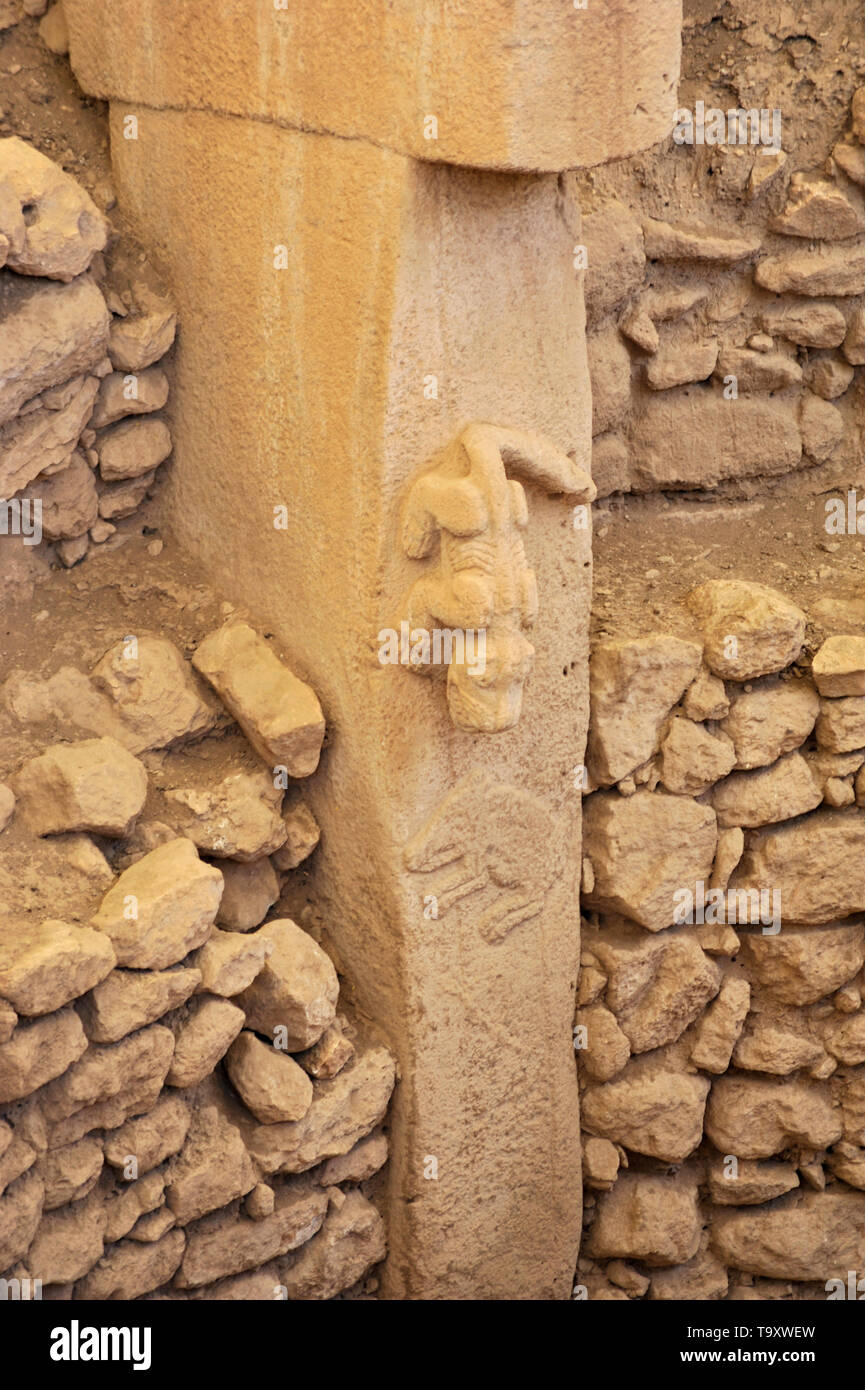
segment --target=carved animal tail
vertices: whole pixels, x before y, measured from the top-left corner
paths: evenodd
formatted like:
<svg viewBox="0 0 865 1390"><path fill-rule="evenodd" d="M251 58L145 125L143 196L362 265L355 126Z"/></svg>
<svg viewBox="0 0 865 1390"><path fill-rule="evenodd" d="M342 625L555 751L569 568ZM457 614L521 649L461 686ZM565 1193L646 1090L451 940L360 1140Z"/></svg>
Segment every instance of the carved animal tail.
<svg viewBox="0 0 865 1390"><path fill-rule="evenodd" d="M461 435L461 441L469 456L472 472L482 474L490 494L494 495L496 479L501 477L502 464L524 479L538 483L551 493L565 493L584 503L590 503L596 495L596 489L587 471L560 450L547 438L539 434L478 422L468 426Z"/></svg>

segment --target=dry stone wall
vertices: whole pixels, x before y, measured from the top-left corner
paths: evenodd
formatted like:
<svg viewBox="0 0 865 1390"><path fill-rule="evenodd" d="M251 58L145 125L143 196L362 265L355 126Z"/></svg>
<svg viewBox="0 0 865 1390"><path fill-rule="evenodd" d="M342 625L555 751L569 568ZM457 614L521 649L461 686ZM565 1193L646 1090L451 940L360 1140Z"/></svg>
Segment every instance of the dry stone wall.
<svg viewBox="0 0 865 1390"><path fill-rule="evenodd" d="M693 624L692 639L660 630L597 645L591 663L591 716L584 809L582 966L575 1029L581 1084L586 1231L576 1282L582 1297L621 1300L822 1298L865 1261L865 1015L862 1002L865 944L865 638L836 631L816 640L807 615L779 591L753 583L720 578L701 584L686 597Z"/></svg>

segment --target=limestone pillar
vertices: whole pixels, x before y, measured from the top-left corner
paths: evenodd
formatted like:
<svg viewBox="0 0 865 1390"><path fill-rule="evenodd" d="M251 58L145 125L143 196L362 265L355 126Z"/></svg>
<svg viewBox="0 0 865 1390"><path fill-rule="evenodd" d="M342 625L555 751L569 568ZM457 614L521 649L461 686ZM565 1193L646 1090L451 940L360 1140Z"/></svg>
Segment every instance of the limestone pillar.
<svg viewBox="0 0 865 1390"><path fill-rule="evenodd" d="M662 136L671 123L678 55L678 6L588 1L590 7L484 0L455 21L450 5L325 2L284 11L262 3L144 0L66 0L75 70L86 89L111 99L112 154L121 207L167 270L180 308L167 517L179 539L288 651L296 672L318 690L330 733L320 769L307 789L323 834L313 878L314 909L363 1010L386 1032L401 1062L386 1190L390 1251L382 1276L386 1298L561 1298L569 1295L581 1227L579 1125L571 1027L579 950L580 792L573 773L585 756L591 548L587 525L591 406L585 351L578 209L558 169L617 155ZM408 627L483 632L487 654L418 669L386 659L384 633ZM424 140L424 117L437 117L438 139Z"/></svg>

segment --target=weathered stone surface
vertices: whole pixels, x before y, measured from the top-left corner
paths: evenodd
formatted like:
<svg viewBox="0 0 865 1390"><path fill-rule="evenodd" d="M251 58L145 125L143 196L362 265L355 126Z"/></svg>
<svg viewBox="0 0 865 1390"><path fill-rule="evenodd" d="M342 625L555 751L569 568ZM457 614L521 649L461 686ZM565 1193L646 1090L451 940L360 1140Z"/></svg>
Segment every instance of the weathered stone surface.
<svg viewBox="0 0 865 1390"><path fill-rule="evenodd" d="M822 399L810 392L806 392L801 401L799 411L799 426L804 454L818 462L822 462L829 458L844 436L844 418L840 411L828 401Z"/></svg>
<svg viewBox="0 0 865 1390"><path fill-rule="evenodd" d="M96 446L99 457L100 474L107 483L140 477L156 470L170 454L172 446L171 436L165 421L155 418L125 420L99 435Z"/></svg>
<svg viewBox="0 0 865 1390"><path fill-rule="evenodd" d="M166 795L170 815L180 833L185 834L202 852L247 862L268 855L283 844L286 832L280 812L282 793L269 773L263 770L231 773L212 789L185 788L168 791Z"/></svg>
<svg viewBox="0 0 865 1390"><path fill-rule="evenodd" d="M201 983L201 971L195 967L157 971L142 971L114 970L82 999L77 1007L88 1037L92 1041L102 1043L116 1042L136 1030L156 1021L170 1010L180 1006L192 995Z"/></svg>
<svg viewBox="0 0 865 1390"><path fill-rule="evenodd" d="M831 1173L849 1186L862 1190L865 1186L865 1150L842 1140L827 1157L826 1163Z"/></svg>
<svg viewBox="0 0 865 1390"><path fill-rule="evenodd" d="M142 969L163 969L177 962L207 939L218 909L222 888L222 877L217 869L200 861L192 843L186 839L176 839L155 849L125 871L105 897L92 923L94 927L107 933L113 942L119 965ZM137 906L137 916L131 920L128 914L130 899Z"/></svg>
<svg viewBox="0 0 865 1390"><path fill-rule="evenodd" d="M859 305L851 317L844 340L843 347L844 356L850 365L862 365L865 361L865 315L862 305Z"/></svg>
<svg viewBox="0 0 865 1390"><path fill-rule="evenodd" d="M761 396L739 398L733 409L714 389L698 385L650 396L634 416L629 433L629 478L632 491L645 492L668 489L713 487L727 479L754 476L778 476L801 466L802 444L796 423L786 403ZM696 439L712 439L711 452L693 448Z"/></svg>
<svg viewBox="0 0 865 1390"><path fill-rule="evenodd" d="M283 818L288 837L283 845L272 857L273 866L282 872L293 870L310 855L316 847L320 839L320 829L310 809L302 802L295 802L284 814Z"/></svg>
<svg viewBox="0 0 865 1390"><path fill-rule="evenodd" d="M197 1113L182 1150L170 1163L166 1185L166 1200L179 1224L187 1224L251 1191L259 1179L239 1132L214 1105L206 1104Z"/></svg>
<svg viewBox="0 0 865 1390"><path fill-rule="evenodd" d="M194 1288L257 1267L302 1245L318 1231L324 1221L328 1205L328 1198L322 1191L301 1185L286 1184L277 1190L273 1213L258 1221L231 1214L206 1217L189 1232L182 1265L176 1281L179 1288Z"/></svg>
<svg viewBox="0 0 865 1390"><path fill-rule="evenodd" d="M381 1132L370 1135L358 1142L347 1154L329 1159L316 1174L321 1187L327 1187L346 1182L359 1183L365 1181L379 1171L387 1160L388 1154L387 1136Z"/></svg>
<svg viewBox="0 0 865 1390"><path fill-rule="evenodd" d="M338 1018L327 1028L318 1041L309 1049L296 1054L296 1060L308 1074L317 1079L329 1079L338 1074L355 1054L354 1046L344 1032L342 1020Z"/></svg>
<svg viewBox="0 0 865 1390"><path fill-rule="evenodd" d="M293 1124L270 1124L257 1127L249 1138L249 1150L264 1172L301 1172L329 1158L345 1154L374 1128L384 1116L395 1081L395 1065L387 1049L380 1045L372 1045L359 1053L351 1066L344 1067L334 1079L316 1082L312 1104L303 1119Z"/></svg>
<svg viewBox="0 0 865 1390"><path fill-rule="evenodd" d="M161 1239L167 1232L176 1226L176 1219L167 1207L164 1206L140 1217L129 1233L129 1240L145 1243L152 1243Z"/></svg>
<svg viewBox="0 0 865 1390"><path fill-rule="evenodd" d="M818 786L805 759L798 752L790 752L768 767L746 772L733 773L713 788L710 799L721 827L756 827L792 818L814 809L823 799L822 788Z"/></svg>
<svg viewBox="0 0 865 1390"><path fill-rule="evenodd" d="M770 221L770 229L783 234L811 239L838 240L854 236L865 230L865 223L860 212L839 186L825 179L810 177L802 173L795 173L790 182L787 204L781 213Z"/></svg>
<svg viewBox="0 0 865 1390"><path fill-rule="evenodd" d="M224 889L216 920L218 925L234 932L247 932L260 925L270 908L279 898L279 881L271 860L265 859L244 863L226 860L220 866L224 881ZM274 862L287 851L289 840L274 856Z"/></svg>
<svg viewBox="0 0 865 1390"><path fill-rule="evenodd" d="M261 757L271 766L284 766L292 777L308 776L317 768L325 725L320 706L313 690L294 676L262 637L246 624L235 622L227 625L205 638L194 654L193 664L212 685Z"/></svg>
<svg viewBox="0 0 865 1390"><path fill-rule="evenodd" d="M855 375L854 368L848 363L834 357L814 358L803 371L803 377L806 384L816 395L827 401L834 400L843 395L850 385Z"/></svg>
<svg viewBox="0 0 865 1390"><path fill-rule="evenodd" d="M10 1040L0 1047L0 1103L15 1100L30 1094L62 1073L86 1051L87 1041L79 1018L71 1007L27 1023L19 1023Z"/></svg>
<svg viewBox="0 0 865 1390"><path fill-rule="evenodd" d="M848 1017L840 1016L830 1017L826 1022L823 1032L823 1042L827 1051L845 1066L858 1066L865 1062L865 1013L860 1011Z"/></svg>
<svg viewBox="0 0 865 1390"><path fill-rule="evenodd" d="M56 408L46 408L40 403L51 394L46 392L38 398L35 408L0 427L0 483L7 498L20 493L29 485L28 498L45 500L47 486L54 473L65 470L72 465L75 447L90 410L97 383L95 378L81 376L74 379L67 400ZM58 521L62 494L59 502L55 494L53 508L58 514L52 521Z"/></svg>
<svg viewBox="0 0 865 1390"><path fill-rule="evenodd" d="M761 316L762 326L768 333L783 337L800 346L824 348L837 347L842 343L846 330L846 321L840 309L829 302L820 303L807 300L796 302L786 300L766 307Z"/></svg>
<svg viewBox="0 0 865 1390"><path fill-rule="evenodd" d="M706 1301L724 1298L728 1289L728 1276L726 1268L709 1250L701 1250L692 1260L671 1269L658 1271L652 1278L649 1296L650 1301Z"/></svg>
<svg viewBox="0 0 865 1390"><path fill-rule="evenodd" d="M11 923L0 932L0 994L21 1014L32 1016L51 1013L83 994L107 976L114 966L114 952L110 942L91 929L56 920L35 923L25 921Z"/></svg>
<svg viewBox="0 0 865 1390"><path fill-rule="evenodd" d="M671 340L664 342L646 365L645 381L652 390L667 390L690 383L705 381L713 374L718 357L718 339L707 339L678 335Z"/></svg>
<svg viewBox="0 0 865 1390"><path fill-rule="evenodd" d="M852 695L844 697L821 699L820 710L815 729L818 746L832 753L843 753L861 749L865 744L865 695Z"/></svg>
<svg viewBox="0 0 865 1390"><path fill-rule="evenodd" d="M126 1301L139 1298L146 1293L168 1282L179 1268L185 1244L185 1237L182 1231L172 1230L155 1243L147 1244L125 1240L111 1247L102 1259L76 1287L74 1295L76 1299L95 1301Z"/></svg>
<svg viewBox="0 0 865 1390"><path fill-rule="evenodd" d="M660 779L666 789L675 794L695 796L705 792L713 783L726 776L735 765L736 757L732 742L726 734L709 732L703 725L684 717L674 717L661 746L660 767Z"/></svg>
<svg viewBox="0 0 865 1390"><path fill-rule="evenodd" d="M355 1284L377 1263L384 1258L387 1250L384 1222L373 1204L358 1191L350 1191L342 1203L331 1208L321 1230L301 1248L288 1267L282 1265L280 1269L281 1280L288 1300L309 1301L330 1299Z"/></svg>
<svg viewBox="0 0 865 1390"><path fill-rule="evenodd" d="M589 335L587 339L587 351L590 377L592 382L592 435L602 434L618 423L627 412L630 404L630 356L616 328L609 328Z"/></svg>
<svg viewBox="0 0 865 1390"><path fill-rule="evenodd" d="M750 975L769 993L780 1002L795 1005L810 1004L834 991L854 977L865 962L865 928L859 921L814 929L806 929L786 926L778 936L767 937L757 933L743 934L742 953Z"/></svg>
<svg viewBox="0 0 865 1390"><path fill-rule="evenodd" d="M112 321L108 349L113 366L127 372L140 372L165 355L174 341L177 320L174 306L165 298L142 286L137 286L136 293L138 312L122 318L116 318Z"/></svg>
<svg viewBox="0 0 865 1390"><path fill-rule="evenodd" d="M783 1195L799 1186L799 1179L795 1166L791 1163L776 1161L759 1162L747 1159L737 1159L735 1165L722 1155L714 1155L708 1160L706 1172L708 1189L712 1202L717 1205L757 1205Z"/></svg>
<svg viewBox="0 0 865 1390"><path fill-rule="evenodd" d="M58 1210L43 1213L36 1236L27 1254L27 1263L32 1277L39 1279L46 1285L73 1283L88 1273L103 1254L106 1216L101 1199L95 1193L88 1198Z"/></svg>
<svg viewBox="0 0 865 1390"><path fill-rule="evenodd" d="M638 1064L637 1069L627 1068L624 1076L600 1086L590 1087L583 1095L581 1105L582 1124L589 1132L621 1144L630 1150L669 1162L681 1162L700 1145L703 1129L703 1116L710 1084L706 1078L657 1068L651 1071L642 1070Z"/></svg>
<svg viewBox="0 0 865 1390"><path fill-rule="evenodd" d="M745 1077L729 1074L717 1079L713 1084L706 1112L706 1134L721 1154L733 1154L740 1158L768 1158L795 1144L821 1149L835 1142L842 1135L842 1126L838 1112L833 1109L825 1088L816 1083L798 1080Z"/></svg>
<svg viewBox="0 0 865 1390"><path fill-rule="evenodd" d="M734 975L726 975L722 983L718 995L700 1020L696 1030L690 1057L694 1065L716 1074L724 1073L729 1066L734 1047L743 1027L750 1005L751 990L747 979Z"/></svg>
<svg viewBox="0 0 865 1390"><path fill-rule="evenodd" d="M15 797L11 788L4 783L0 783L0 833L6 829L13 816L15 808Z"/></svg>
<svg viewBox="0 0 865 1390"><path fill-rule="evenodd" d="M5 1271L25 1254L31 1243L39 1224L42 1212L43 1186L41 1179L34 1172L27 1172L10 1185L0 1199L0 1265Z"/></svg>
<svg viewBox="0 0 865 1390"><path fill-rule="evenodd" d="M91 428L97 430L102 429L126 417L158 411L166 404L169 393L168 377L160 368L151 367L138 374L116 371L109 374L102 379L89 423Z"/></svg>
<svg viewBox="0 0 865 1390"><path fill-rule="evenodd" d="M83 455L76 451L67 465L55 475L39 478L21 493L22 499L40 499L42 506L42 532L45 539L50 541L69 540L83 536L98 519L98 498L92 473Z"/></svg>
<svg viewBox="0 0 865 1390"><path fill-rule="evenodd" d="M598 322L642 284L645 266L642 231L640 225L620 202L611 200L584 215L582 222L582 237L588 253L588 267L585 277L585 298L587 318L591 322Z"/></svg>
<svg viewBox="0 0 865 1390"><path fill-rule="evenodd" d="M650 758L657 749L663 723L699 669L701 654L698 645L665 635L654 634L643 638L603 643L595 648L590 663L591 720L587 752L587 764L595 781L607 784L617 782Z"/></svg>
<svg viewBox="0 0 865 1390"><path fill-rule="evenodd" d="M180 651L167 638L145 635L137 637L134 649L125 640L115 644L95 666L92 673L93 685L108 697L134 751L171 746L198 738L215 727L219 714L210 701L203 697L202 689Z"/></svg>
<svg viewBox="0 0 865 1390"><path fill-rule="evenodd" d="M659 796L641 789L628 799L609 792L598 792L587 798L584 805L584 853L592 863L595 887L583 900L597 910L619 912L652 931L661 930L673 921L675 892L710 876L718 834L713 810L680 796Z"/></svg>
<svg viewBox="0 0 865 1390"><path fill-rule="evenodd" d="M131 1156L136 1160L138 1173L143 1176L181 1149L188 1133L191 1118L188 1104L175 1093L168 1092L161 1096L157 1104L149 1113L128 1121L107 1137L105 1143L105 1159L114 1167L123 1170Z"/></svg>
<svg viewBox="0 0 865 1390"><path fill-rule="evenodd" d="M300 1121L308 1111L313 1098L313 1085L305 1071L290 1057L248 1032L242 1032L229 1049L225 1064L227 1073L246 1106L262 1124Z"/></svg>
<svg viewBox="0 0 865 1390"><path fill-rule="evenodd" d="M273 1188L261 1182L245 1197L242 1208L244 1213L254 1221L260 1221L271 1215L275 1207L275 1194Z"/></svg>
<svg viewBox="0 0 865 1390"><path fill-rule="evenodd" d="M330 959L310 936L288 919L280 919L266 924L258 934L261 940L271 943L272 950L263 968L249 987L236 1000L246 1013L247 1027L272 1039L276 1037L285 1051L298 1052L311 1047L334 1020L338 993L338 979ZM275 1033L276 1029L285 1030L285 1035Z"/></svg>
<svg viewBox="0 0 865 1390"><path fill-rule="evenodd" d="M858 1194L804 1192L783 1199L757 1211L720 1211L712 1221L711 1246L727 1265L766 1277L789 1281L817 1281L823 1286L830 1278L841 1278L846 1283L848 1270L861 1270L865 1251L862 1233L865 1216L865 1197Z"/></svg>
<svg viewBox="0 0 865 1390"><path fill-rule="evenodd" d="M729 712L730 704L723 682L704 668L700 672L686 692L682 702L682 711L686 717L697 722L708 720L720 720Z"/></svg>
<svg viewBox="0 0 865 1390"><path fill-rule="evenodd" d="M760 248L761 240L759 236L747 237L698 222L687 225L675 225L647 217L642 223L647 260L682 262L702 261L722 265L734 264L754 254Z"/></svg>
<svg viewBox="0 0 865 1390"><path fill-rule="evenodd" d="M201 975L201 988L211 994L229 998L249 987L260 971L273 948L271 941L256 934L250 937L239 936L236 932L227 933L214 929L209 939L194 957L194 965Z"/></svg>
<svg viewBox="0 0 865 1390"><path fill-rule="evenodd" d="M695 1182L680 1175L673 1177L654 1174L626 1172L620 1175L611 1192L599 1198L597 1213L586 1243L586 1252L591 1258L600 1259L612 1257L637 1260L654 1267L676 1265L693 1258L699 1246L701 1226Z"/></svg>
<svg viewBox="0 0 865 1390"><path fill-rule="evenodd" d="M0 277L0 322L3 328L0 350L0 424L11 420L25 402L92 369L104 358L110 317L101 293L91 280L82 280L67 287L15 281L14 277Z"/></svg>
<svg viewBox="0 0 865 1390"><path fill-rule="evenodd" d="M676 930L656 939L619 941L601 939L595 946L596 953L608 976L606 1004L615 1014L620 1027L628 1038L634 1053L643 1053L674 1041L698 1018L709 1000L718 993L722 976L717 965L706 956L693 936Z"/></svg>
<svg viewBox="0 0 865 1390"><path fill-rule="evenodd" d="M779 671L794 661L800 652L804 641L806 618L804 613L777 591L763 585L737 580L712 580L692 590L688 597L688 605L700 623L705 641L705 661L715 674L730 680L742 682Z"/></svg>
<svg viewBox="0 0 865 1390"><path fill-rule="evenodd" d="M170 1030L160 1025L153 1025L113 1044L90 1044L86 1052L62 1075L45 1087L40 1106L46 1119L51 1125L80 1111L116 1097L134 1096L137 1087L144 1083L153 1082L157 1093L165 1078L174 1051L174 1039Z"/></svg>
<svg viewBox="0 0 865 1390"><path fill-rule="evenodd" d="M628 450L625 441L615 433L594 437L592 444L591 467L593 482L597 489L597 498L604 498L616 492L628 490Z"/></svg>
<svg viewBox="0 0 865 1390"><path fill-rule="evenodd" d="M82 186L59 166L16 136L0 140L0 194L3 198L0 231L9 241L5 264L20 274L70 281L87 269L94 254L106 245L109 224ZM7 218L7 206L11 211L16 202L17 206L11 226Z"/></svg>
<svg viewBox="0 0 865 1390"><path fill-rule="evenodd" d="M758 1007L750 1016L733 1052L733 1063L737 1068L777 1075L787 1075L803 1067L813 1068L826 1056L821 1043L811 1035L807 1019L794 1011L776 1012L764 1012Z"/></svg>
<svg viewBox="0 0 865 1390"><path fill-rule="evenodd" d="M103 1148L102 1141L88 1136L71 1145L48 1151L38 1159L37 1171L45 1186L43 1208L47 1211L81 1200L90 1192L98 1179L103 1167Z"/></svg>
<svg viewBox="0 0 865 1390"><path fill-rule="evenodd" d="M11 1037L18 1020L15 1012L9 1004L4 1000L0 1000L0 1044L5 1043Z"/></svg>
<svg viewBox="0 0 865 1390"><path fill-rule="evenodd" d="M861 146L847 143L839 143L832 149L832 157L836 163L850 179L861 185L865 185L865 151Z"/></svg>
<svg viewBox="0 0 865 1390"><path fill-rule="evenodd" d="M759 286L775 293L793 292L810 296L847 296L862 293L865 288L865 242L858 242L839 247L822 247L816 250L800 251L767 257L759 262L755 268L754 279Z"/></svg>
<svg viewBox="0 0 865 1390"><path fill-rule="evenodd" d="M820 709L819 697L811 685L801 680L783 680L771 677L758 683L751 690L735 689L732 695L730 712L721 721L721 729L732 739L737 758L736 767L740 769L752 769L773 763L784 754L800 746L812 731Z"/></svg>
<svg viewBox="0 0 865 1390"><path fill-rule="evenodd" d="M113 738L100 738L69 744L56 744L25 764L16 776L14 783L23 814L36 834L43 835L68 831L88 831L109 836L123 836L128 832L144 805L148 782L145 767Z"/></svg>
<svg viewBox="0 0 865 1390"><path fill-rule="evenodd" d="M738 393L781 391L802 381L802 370L794 359L782 353L754 351L748 348L729 348L724 349L718 358L715 374L722 381L731 376L735 377Z"/></svg>
<svg viewBox="0 0 865 1390"><path fill-rule="evenodd" d="M168 1084L177 1087L189 1087L203 1081L215 1068L243 1027L245 1016L243 1010L227 1000L208 995L195 997L189 1008L188 1015L178 1024L173 1058L166 1079Z"/></svg>
<svg viewBox="0 0 865 1390"><path fill-rule="evenodd" d="M607 1082L620 1072L627 1062L630 1055L630 1047L628 1039L619 1027L614 1014L602 1004L595 1003L577 1013L577 1025L586 1030L584 1046L580 1052L580 1060L583 1070L593 1081Z"/></svg>
<svg viewBox="0 0 865 1390"><path fill-rule="evenodd" d="M740 827L726 827L719 830L718 845L709 888L725 891L733 871L740 861L744 848L744 834Z"/></svg>
<svg viewBox="0 0 865 1390"><path fill-rule="evenodd" d="M100 489L99 504L99 516L105 520L118 520L128 516L135 512L147 494L156 477L154 472L137 478L114 484L104 486Z"/></svg>
<svg viewBox="0 0 865 1390"><path fill-rule="evenodd" d="M595 1190L610 1191L618 1175L620 1160L619 1151L611 1141L592 1136L584 1139L582 1147L583 1153L583 1175L587 1186Z"/></svg>
<svg viewBox="0 0 865 1390"><path fill-rule="evenodd" d="M748 890L770 887L779 893L784 924L817 924L828 923L865 909L865 816L857 808L843 810L821 810L792 823L759 831L754 834L731 881L733 888Z"/></svg>

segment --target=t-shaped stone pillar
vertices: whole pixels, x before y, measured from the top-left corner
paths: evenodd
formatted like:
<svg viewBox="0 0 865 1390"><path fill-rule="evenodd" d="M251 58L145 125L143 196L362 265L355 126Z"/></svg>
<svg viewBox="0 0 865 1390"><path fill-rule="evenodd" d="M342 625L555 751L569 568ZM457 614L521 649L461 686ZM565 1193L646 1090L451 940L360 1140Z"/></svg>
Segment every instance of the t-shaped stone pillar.
<svg viewBox="0 0 865 1390"><path fill-rule="evenodd" d="M390 1251L382 1276L385 1298L568 1298L577 1254L581 1211L579 1127L571 1030L579 950L580 783L587 724L587 634L590 593L590 390L586 365L578 209L567 176L483 170L555 171L623 155L664 136L672 125L679 42L679 1L480 0L469 7L419 0L280 5L250 0L66 0L73 66L86 89L111 100L112 151L120 205L168 271L179 306L173 461L166 515L182 542L284 642L297 672L319 692L330 741L308 793L324 832L313 877L314 908L362 1009L385 1030L401 1061L385 1190Z"/></svg>

